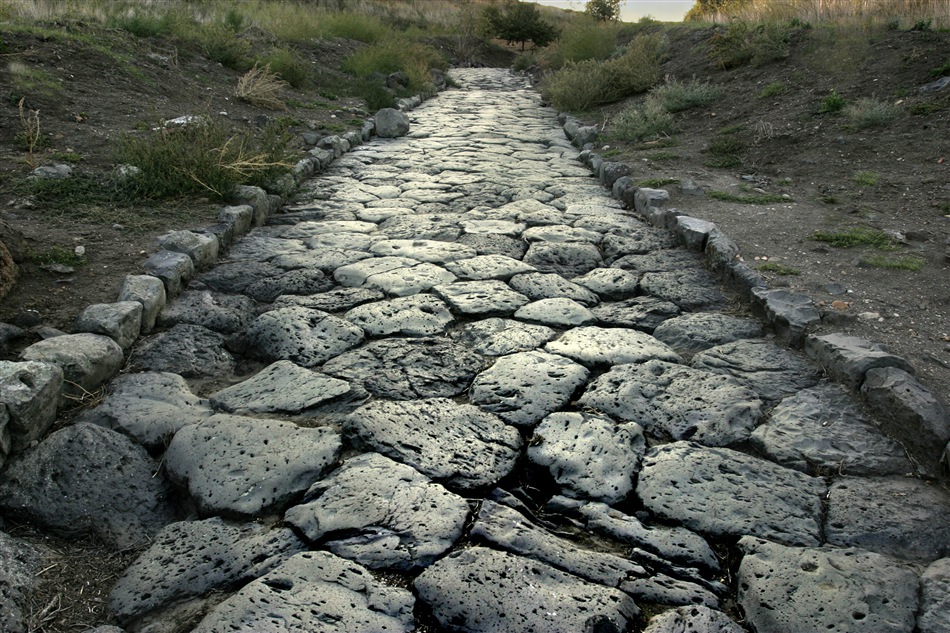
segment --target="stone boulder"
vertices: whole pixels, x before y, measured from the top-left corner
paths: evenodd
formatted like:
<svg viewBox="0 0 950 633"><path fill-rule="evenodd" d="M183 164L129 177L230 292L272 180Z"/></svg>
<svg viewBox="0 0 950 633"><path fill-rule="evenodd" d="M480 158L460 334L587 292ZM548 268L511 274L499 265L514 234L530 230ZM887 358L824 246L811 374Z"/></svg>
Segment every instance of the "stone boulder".
<svg viewBox="0 0 950 633"><path fill-rule="evenodd" d="M410 126L410 122L408 116L401 111L391 108L383 108L377 112L374 118L375 127L377 136L384 138L393 138L403 136L408 133Z"/></svg>

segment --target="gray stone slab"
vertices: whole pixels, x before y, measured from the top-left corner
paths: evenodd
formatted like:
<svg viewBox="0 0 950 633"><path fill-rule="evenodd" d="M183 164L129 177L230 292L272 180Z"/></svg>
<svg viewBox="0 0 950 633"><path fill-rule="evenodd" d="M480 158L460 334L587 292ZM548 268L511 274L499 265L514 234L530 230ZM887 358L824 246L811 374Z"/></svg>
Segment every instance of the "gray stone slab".
<svg viewBox="0 0 950 633"><path fill-rule="evenodd" d="M164 456L164 464L173 480L187 489L204 515L219 514L227 516L254 517L268 512L281 510L332 467L338 458L342 447L339 433L328 428L302 428L292 423L223 414L216 414L201 424L184 427L175 434Z"/></svg>
<svg viewBox="0 0 950 633"><path fill-rule="evenodd" d="M202 326L186 324L179 324L168 330L143 339L138 344L130 360L130 367L135 371L169 372L190 378L231 374L235 366L234 358L224 347L225 337Z"/></svg>
<svg viewBox="0 0 950 633"><path fill-rule="evenodd" d="M344 465L310 488L301 504L288 509L283 520L296 528L311 542L319 543L337 555L357 562L369 568L407 570L428 566L449 549L461 537L469 512L467 501L409 467L376 453L367 453L347 460Z"/></svg>
<svg viewBox="0 0 950 633"><path fill-rule="evenodd" d="M727 299L721 291L719 282L711 273L705 270L687 270L685 271L655 272L644 273L640 281L640 286L643 291L658 298L672 302L684 310L692 311L721 309L727 306Z"/></svg>
<svg viewBox="0 0 950 633"><path fill-rule="evenodd" d="M567 331L558 338L544 345L546 351L565 356L590 368L599 368L629 363L641 363L651 360L661 360L673 363L681 362L682 358L667 346L648 334L636 330L623 328L605 328L590 326L574 328Z"/></svg>
<svg viewBox="0 0 950 633"><path fill-rule="evenodd" d="M808 336L805 341L805 351L808 356L818 362L832 378L853 388L859 388L864 381L866 372L871 369L883 367L894 367L913 374L915 370L906 360L890 353L883 345L860 338L839 333L820 336Z"/></svg>
<svg viewBox="0 0 950 633"><path fill-rule="evenodd" d="M538 300L552 298L567 298L575 301L585 306L590 307L598 304L600 300L595 293L582 286L567 280L560 275L552 273L535 273L519 274L510 280L509 285L532 300Z"/></svg>
<svg viewBox="0 0 950 633"><path fill-rule="evenodd" d="M529 351L500 357L494 365L477 376L470 391L470 401L485 410L496 414L509 423L521 427L533 426L550 413L558 410L570 401L575 391L586 382L589 372L586 368L562 356L540 351Z"/></svg>
<svg viewBox="0 0 950 633"><path fill-rule="evenodd" d="M256 304L248 296L217 293L209 291L187 290L182 293L159 314L158 325L167 328L182 323L202 326L215 331L228 334L243 330L255 316Z"/></svg>
<svg viewBox="0 0 950 633"><path fill-rule="evenodd" d="M522 238L529 242L578 243L587 243L598 244L604 238L600 233L562 224L531 227L522 233Z"/></svg>
<svg viewBox="0 0 950 633"><path fill-rule="evenodd" d="M277 297L287 294L292 295L311 295L329 290L335 285L321 270L314 268L291 270L272 277L258 280L248 285L243 292L256 301L263 303L273 302Z"/></svg>
<svg viewBox="0 0 950 633"><path fill-rule="evenodd" d="M744 633L744 629L723 613L701 605L691 605L669 610L651 618L643 633Z"/></svg>
<svg viewBox="0 0 950 633"><path fill-rule="evenodd" d="M498 254L489 254L485 255L478 255L463 260L447 263L444 267L460 279L469 280L481 280L494 279L507 280L515 275L535 271L534 267L510 256Z"/></svg>
<svg viewBox="0 0 950 633"><path fill-rule="evenodd" d="M45 554L39 548L1 532L0 533L0 606L0 629L8 633L26 633L31 630L31 624L28 620L27 596L32 593L39 581L37 574L44 566Z"/></svg>
<svg viewBox="0 0 950 633"><path fill-rule="evenodd" d="M398 257L376 257L339 268L334 272L334 277L339 284L349 287L363 287L381 290L387 294L397 296L408 296L427 290L437 285L454 282L456 276L445 269L433 264L419 262L410 258Z"/></svg>
<svg viewBox="0 0 950 633"><path fill-rule="evenodd" d="M445 301L451 308L454 313L470 317L486 317L509 316L529 302L528 298L512 289L504 281L490 279L482 281L464 281L441 285L434 287L433 292Z"/></svg>
<svg viewBox="0 0 950 633"><path fill-rule="evenodd" d="M385 295L381 291L365 288L337 288L327 292L306 296L284 295L276 299L270 308L277 309L292 307L299 307L330 312L343 312L351 309L359 305L384 299Z"/></svg>
<svg viewBox="0 0 950 633"><path fill-rule="evenodd" d="M362 329L350 322L318 310L296 307L288 307L264 313L251 323L246 332L248 343L253 353L267 360L290 360L305 367L314 367L358 345L363 341L364 333Z"/></svg>
<svg viewBox="0 0 950 633"><path fill-rule="evenodd" d="M680 271L702 267L702 258L695 253L681 249L667 250L656 250L649 249L640 254L626 255L613 260L610 264L613 268L618 268L639 273Z"/></svg>
<svg viewBox="0 0 950 633"><path fill-rule="evenodd" d="M661 517L706 535L723 536L753 535L792 545L818 545L821 537L821 499L826 490L824 483L819 479L726 448L707 448L687 442L676 442L650 450L644 458L636 493L646 509Z"/></svg>
<svg viewBox="0 0 950 633"><path fill-rule="evenodd" d="M943 633L950 629L950 558L944 558L933 562L920 577L920 607L918 612L917 625L919 633Z"/></svg>
<svg viewBox="0 0 950 633"><path fill-rule="evenodd" d="M409 258L422 262L441 264L467 259L476 256L475 248L451 242L421 239L390 239L375 243L371 248L371 252L380 257L388 256Z"/></svg>
<svg viewBox="0 0 950 633"><path fill-rule="evenodd" d="M518 555L536 560L589 581L608 587L618 587L628 576L646 576L646 570L628 559L612 554L585 549L570 541L558 537L530 521L527 517L516 510L487 499L482 502L478 516L471 530L471 537L478 542L485 542Z"/></svg>
<svg viewBox="0 0 950 633"><path fill-rule="evenodd" d="M908 560L930 562L950 554L950 495L942 487L913 478L897 477L878 477L868 478L844 477L836 480L830 485L825 528L827 543L844 547L852 546Z"/></svg>
<svg viewBox="0 0 950 633"><path fill-rule="evenodd" d="M640 461L645 451L645 440L640 426L635 423L623 423L587 414L568 412L559 412L546 416L534 430L527 452L530 462L547 469L568 496L605 502L610 504L622 501L633 489L634 476L640 470Z"/></svg>
<svg viewBox="0 0 950 633"><path fill-rule="evenodd" d="M406 633L414 630L413 614L414 598L409 591L387 585L377 580L364 568L354 563L325 552L304 552L296 555L274 570L249 584L219 605L200 622L192 633L230 633L236 630L251 631L282 631L288 633L305 633L314 630L315 623L321 623L322 630L352 633L377 633L381 632Z"/></svg>
<svg viewBox="0 0 950 633"><path fill-rule="evenodd" d="M63 393L64 384L63 372L58 365L33 361L23 362L0 361L0 409L5 410L5 429L0 429L0 432L9 434L9 446L2 446L10 451L19 451L26 448L43 437L55 422L58 406ZM7 451L0 450L0 461Z"/></svg>
<svg viewBox="0 0 950 633"><path fill-rule="evenodd" d="M321 370L331 375L359 383L376 396L402 400L410 400L418 398L449 397L459 395L468 389L476 375L484 365L483 359L477 354L462 346L441 338L426 338L422 339L390 339L371 342L357 349L340 355L325 364Z"/></svg>
<svg viewBox="0 0 950 633"><path fill-rule="evenodd" d="M142 304L136 301L123 301L114 303L89 305L78 316L74 325L74 332L86 332L105 335L113 339L124 350L128 349L139 336L141 328L143 308Z"/></svg>
<svg viewBox="0 0 950 633"><path fill-rule="evenodd" d="M628 271L616 268L598 268L573 279L573 282L597 294L600 299L607 301L619 301L635 297L639 282L639 275Z"/></svg>
<svg viewBox="0 0 950 633"><path fill-rule="evenodd" d="M158 372L122 374L110 383L108 394L98 406L81 414L77 420L103 426L127 435L150 450L163 449L174 434L184 426L197 423L213 414L206 400L193 394L185 380L177 374Z"/></svg>
<svg viewBox="0 0 950 633"><path fill-rule="evenodd" d="M166 295L170 298L176 296L181 290L194 276L194 265L191 259L185 254L163 250L152 255L141 265L144 272L161 280L165 287Z"/></svg>
<svg viewBox="0 0 950 633"><path fill-rule="evenodd" d="M243 292L248 286L260 280L276 277L284 272L279 266L263 261L236 261L219 264L210 270L199 275L196 281L211 289L221 292L235 294Z"/></svg>
<svg viewBox="0 0 950 633"><path fill-rule="evenodd" d="M330 274L337 268L355 263L373 256L372 254L361 250L347 249L343 248L331 249L319 246L319 250L285 254L273 258L272 263L284 270L292 270L304 268L319 270L326 274Z"/></svg>
<svg viewBox="0 0 950 633"><path fill-rule="evenodd" d="M308 254L314 251L319 252L348 251L361 251L371 255L370 250L373 244L388 237L382 234L371 234L341 231L343 232L320 232L304 241L306 248L313 249L302 254Z"/></svg>
<svg viewBox="0 0 950 633"><path fill-rule="evenodd" d="M204 268L214 265L218 259L219 244L217 238L211 235L184 230L170 232L157 238L157 244L160 249L181 253L190 257L196 269Z"/></svg>
<svg viewBox="0 0 950 633"><path fill-rule="evenodd" d="M603 303L591 310L601 324L618 327L629 327L652 333L660 324L669 319L680 315L680 308L674 303L650 296L640 296L629 299L615 302Z"/></svg>
<svg viewBox="0 0 950 633"><path fill-rule="evenodd" d="M69 537L93 535L110 546L119 548L136 547L148 542L163 526L174 520L174 512L169 502L171 491L155 460L149 457L145 450L124 435L92 424L75 424L54 432L38 445L14 456L8 462L0 482L0 511L10 518L42 527L58 535Z"/></svg>
<svg viewBox="0 0 950 633"><path fill-rule="evenodd" d="M478 255L501 255L521 260L527 250L528 246L523 240L503 235L483 234L465 234L458 239L458 243L470 246L475 249Z"/></svg>
<svg viewBox="0 0 950 633"><path fill-rule="evenodd" d="M453 339L472 348L477 353L489 356L499 356L536 349L556 336L556 331L546 326L528 324L510 319L488 318L465 324L449 333Z"/></svg>
<svg viewBox="0 0 950 633"><path fill-rule="evenodd" d="M350 310L344 315L345 319L360 327L369 336L403 335L408 336L431 336L443 333L454 318L447 305L436 297L425 294L421 294L364 304Z"/></svg>
<svg viewBox="0 0 950 633"><path fill-rule="evenodd" d="M594 323L598 321L591 311L581 304L571 299L563 298L552 298L534 301L519 308L514 314L515 318L545 325L559 327L575 327Z"/></svg>
<svg viewBox="0 0 950 633"><path fill-rule="evenodd" d="M289 527L272 529L258 523L230 524L216 517L206 520L171 523L158 533L148 548L122 574L109 594L109 608L121 622L129 623L176 601L205 595L214 590L224 590L266 574L294 554L305 550L305 546Z"/></svg>
<svg viewBox="0 0 950 633"><path fill-rule="evenodd" d="M122 348L111 338L99 334L81 333L58 336L34 343L21 352L20 357L25 361L35 361L57 365L62 369L65 383L64 392L70 395L83 396L87 392L95 391L101 384L114 376L124 364L124 356Z"/></svg>
<svg viewBox="0 0 950 633"><path fill-rule="evenodd" d="M748 438L762 414L762 403L752 391L740 385L732 378L657 360L653 360L637 365L617 365L591 382L579 402L582 406L589 407L618 419L638 422L652 435L676 439L688 439L710 446L725 446ZM689 393L689 399L680 396Z"/></svg>
<svg viewBox="0 0 950 633"><path fill-rule="evenodd" d="M463 221L462 225L466 234L491 234L504 235L512 237L519 237L528 226L523 223L506 220L490 220L477 220Z"/></svg>
<svg viewBox="0 0 950 633"><path fill-rule="evenodd" d="M697 369L730 376L759 395L764 401L776 401L786 396L817 384L822 374L820 368L801 357L769 341L760 340L741 340L720 345L701 352L692 358L691 366Z"/></svg>
<svg viewBox="0 0 950 633"><path fill-rule="evenodd" d="M412 467L429 477L452 488L468 490L492 486L512 471L521 449L521 438L517 430L494 415L467 404L458 404L442 397L409 402L373 401L347 417L344 427L347 435L357 444Z"/></svg>
<svg viewBox="0 0 950 633"><path fill-rule="evenodd" d="M744 339L759 338L765 334L761 321L717 313L695 313L681 315L664 321L653 332L653 336L665 343L681 354L692 355L715 346Z"/></svg>
<svg viewBox="0 0 950 633"><path fill-rule="evenodd" d="M694 583L670 577L660 573L656 573L648 577L627 580L620 584L619 588L636 599L655 604L674 605L702 605L712 609L720 607L720 599L712 592Z"/></svg>
<svg viewBox="0 0 950 633"><path fill-rule="evenodd" d="M528 558L477 547L459 551L437 562L414 581L414 586L421 600L428 604L439 623L450 630L483 633L503 631L510 633L526 633L534 631L623 631L639 612L632 598L615 589L598 586Z"/></svg>
<svg viewBox="0 0 950 633"><path fill-rule="evenodd" d="M143 306L140 330L141 334L149 334L153 329L158 315L166 303L166 293L164 285L159 278L149 275L126 275L119 289L117 301L121 302L128 301L136 301Z"/></svg>
<svg viewBox="0 0 950 633"><path fill-rule="evenodd" d="M464 215L453 213L422 213L409 216L402 215L390 218L382 222L379 226L379 231L393 239L426 239L446 241L455 241L461 233L461 222L466 219Z"/></svg>
<svg viewBox="0 0 950 633"><path fill-rule="evenodd" d="M803 343L807 330L810 326L820 323L821 317L817 309L808 295L781 288L773 289L759 287L751 289L751 299L753 310L768 321L779 337L793 347L800 347Z"/></svg>
<svg viewBox="0 0 950 633"><path fill-rule="evenodd" d="M745 553L738 571L739 598L748 622L759 631L827 631L857 632L862 631L909 633L915 630L915 614L918 602L916 573L888 557L858 549L793 548L750 537L740 539L740 547Z"/></svg>
<svg viewBox="0 0 950 633"><path fill-rule="evenodd" d="M528 251L524 254L523 261L534 266L539 272L557 273L567 278L579 276L604 265L604 261L597 247L589 243L569 243L535 242L529 246Z"/></svg>
<svg viewBox="0 0 950 633"><path fill-rule="evenodd" d="M632 255L644 255L658 251L676 248L677 242L669 232L649 227L641 227L639 228L632 228L604 236L602 246L605 260L612 262L624 257Z"/></svg>
<svg viewBox="0 0 950 633"><path fill-rule="evenodd" d="M751 444L764 455L778 463L811 474L883 475L912 473L914 469L902 446L879 430L865 415L847 390L837 384L823 384L785 398L770 413L767 420L752 433Z"/></svg>
<svg viewBox="0 0 950 633"><path fill-rule="evenodd" d="M216 392L210 396L210 402L217 409L232 413L284 413L292 415L311 415L328 407L342 403L363 400L367 394L361 389L349 383L297 365L290 361L282 360L274 363L244 381Z"/></svg>
<svg viewBox="0 0 950 633"><path fill-rule="evenodd" d="M265 262L278 256L285 254L305 252L307 248L301 239L285 239L268 235L261 229L257 229L250 234L239 240L233 245L227 255L227 261L245 260L251 262Z"/></svg>

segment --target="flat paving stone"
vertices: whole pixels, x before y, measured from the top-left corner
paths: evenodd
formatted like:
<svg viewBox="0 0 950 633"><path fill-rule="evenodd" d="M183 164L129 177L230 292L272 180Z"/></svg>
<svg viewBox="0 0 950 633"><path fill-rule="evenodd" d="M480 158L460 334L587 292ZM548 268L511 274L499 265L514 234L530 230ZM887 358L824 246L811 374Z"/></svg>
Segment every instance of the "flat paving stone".
<svg viewBox="0 0 950 633"><path fill-rule="evenodd" d="M391 239L403 239L414 240L418 239L437 240L451 242L456 240L462 232L461 223L465 218L463 214L447 213L422 213L409 216L401 215L390 218L382 222L379 226L380 232L386 235Z"/></svg>
<svg viewBox="0 0 950 633"><path fill-rule="evenodd" d="M353 308L344 315L345 319L362 328L367 335L374 337L392 335L415 336L430 336L442 333L454 320L452 313L444 302L430 295L415 295L406 297L398 297L392 300L369 303Z"/></svg>
<svg viewBox="0 0 950 633"><path fill-rule="evenodd" d="M304 296L284 295L276 299L271 308L275 310L290 307L299 307L333 313L347 311L359 305L384 299L385 295L381 291L365 288L336 288L329 291L314 295Z"/></svg>
<svg viewBox="0 0 950 633"><path fill-rule="evenodd" d="M691 311L725 309L728 300L721 291L718 280L709 272L705 270L688 270L672 272L648 272L641 277L640 286L643 291L658 298L672 302L684 310Z"/></svg>
<svg viewBox="0 0 950 633"><path fill-rule="evenodd" d="M695 268L702 265L703 261L699 254L682 249L658 250L654 251L642 249L641 254L631 254L620 257L611 263L611 267L618 268L638 273L681 271ZM608 247L605 240L604 248Z"/></svg>
<svg viewBox="0 0 950 633"><path fill-rule="evenodd" d="M552 298L534 301L519 308L514 314L515 318L544 325L559 327L573 327L595 323L597 320L591 311L581 304L571 299L563 298Z"/></svg>
<svg viewBox="0 0 950 633"><path fill-rule="evenodd" d="M224 375L231 373L235 366L235 359L225 347L225 336L199 325L179 324L170 329L140 340L137 345L130 361L130 367L135 371L169 372L188 378Z"/></svg>
<svg viewBox="0 0 950 633"><path fill-rule="evenodd" d="M255 316L256 305L252 299L243 295L232 295L207 291L196 291L186 290L160 312L158 319L159 326L166 328L182 323L202 326L217 332L228 334L243 330Z"/></svg>
<svg viewBox="0 0 950 633"><path fill-rule="evenodd" d="M614 268L598 268L573 279L573 282L597 294L602 301L617 301L634 298L639 284L639 275L625 270Z"/></svg>
<svg viewBox="0 0 950 633"><path fill-rule="evenodd" d="M790 545L818 546L821 536L822 497L827 490L822 480L725 448L708 448L688 442L675 442L651 450L645 456L636 491L644 507L658 516L703 534L713 536L757 536Z"/></svg>
<svg viewBox="0 0 950 633"><path fill-rule="evenodd" d="M604 262L598 248L593 244L584 242L580 243L569 243L535 242L529 246L528 251L524 254L523 261L533 266L541 272L552 273L557 273L567 278L571 278L587 273L596 268L603 266Z"/></svg>
<svg viewBox="0 0 950 633"><path fill-rule="evenodd" d="M316 366L360 344L365 336L363 330L353 323L318 310L296 307L288 307L264 313L251 323L246 332L247 339L252 352L266 360L289 360L305 367Z"/></svg>
<svg viewBox="0 0 950 633"><path fill-rule="evenodd" d="M742 633L745 631L726 615L721 612L702 605L691 605L669 610L651 618L643 633Z"/></svg>
<svg viewBox="0 0 950 633"><path fill-rule="evenodd" d="M532 300L555 298L568 298L588 307L596 305L601 301L595 293L554 273L526 273L517 275L509 281L509 285L515 290L523 294Z"/></svg>
<svg viewBox="0 0 950 633"><path fill-rule="evenodd" d="M491 279L509 280L513 276L523 273L535 271L534 267L510 256L498 254L489 254L487 255L478 255L463 260L446 263L445 268L460 279L477 281Z"/></svg>
<svg viewBox="0 0 950 633"><path fill-rule="evenodd" d="M639 296L629 299L620 301L603 303L594 307L591 311L597 319L600 324L617 327L628 327L651 333L664 322L681 314L680 308L672 302L649 296Z"/></svg>
<svg viewBox="0 0 950 633"><path fill-rule="evenodd" d="M456 277L444 268L404 257L376 257L338 268L334 273L335 280L343 286L376 289L393 296L408 296L427 290L437 285L455 281Z"/></svg>
<svg viewBox="0 0 950 633"><path fill-rule="evenodd" d="M490 317L509 316L529 302L528 298L516 291L500 280L486 280L482 281L462 281L433 287L433 292L447 303L453 312L461 316L472 317Z"/></svg>
<svg viewBox="0 0 950 633"><path fill-rule="evenodd" d="M619 328L603 328L590 326L574 328L567 331L558 338L544 345L546 351L562 355L593 369L630 363L641 363L650 360L661 360L673 363L682 362L681 357L664 344L648 334L631 329Z"/></svg>
<svg viewBox="0 0 950 633"><path fill-rule="evenodd" d="M432 479L453 488L469 490L492 486L511 472L520 453L521 437L517 430L494 415L467 404L459 404L444 398L432 398L410 402L376 401L367 404L348 416L344 424L345 433L356 444L410 466Z"/></svg>
<svg viewBox="0 0 950 633"><path fill-rule="evenodd" d="M455 340L470 347L477 353L488 356L500 356L537 349L556 336L556 331L546 326L529 324L511 319L495 318L487 318L475 322L463 324L461 328L450 332L450 336Z"/></svg>
<svg viewBox="0 0 950 633"><path fill-rule="evenodd" d="M621 232L604 236L602 243L602 247L605 259L609 262L615 262L621 258L632 255L642 255L664 250L676 248L677 244L674 236L668 232L648 227L630 228ZM637 270L644 270L644 268L637 268Z"/></svg>
<svg viewBox="0 0 950 633"><path fill-rule="evenodd" d="M503 235L485 234L465 234L458 239L458 243L469 246L475 249L478 255L501 255L520 260L524 255L528 247L524 241L516 238ZM537 269L526 262L525 266L531 266L532 271Z"/></svg>
<svg viewBox="0 0 950 633"><path fill-rule="evenodd" d="M398 257L405 257L422 262L441 264L467 259L475 256L476 252L474 248L450 242L420 239L392 239L378 242L371 247L371 252L381 257L391 256Z"/></svg>
<svg viewBox="0 0 950 633"><path fill-rule="evenodd" d="M920 577L920 607L918 612L917 625L919 633L942 633L950 628L950 558L943 558L932 563Z"/></svg>
<svg viewBox="0 0 950 633"><path fill-rule="evenodd" d="M739 340L761 338L765 331L762 324L759 320L716 313L696 313L682 315L668 319L659 324L653 332L655 337L682 354L692 355L713 347Z"/></svg>

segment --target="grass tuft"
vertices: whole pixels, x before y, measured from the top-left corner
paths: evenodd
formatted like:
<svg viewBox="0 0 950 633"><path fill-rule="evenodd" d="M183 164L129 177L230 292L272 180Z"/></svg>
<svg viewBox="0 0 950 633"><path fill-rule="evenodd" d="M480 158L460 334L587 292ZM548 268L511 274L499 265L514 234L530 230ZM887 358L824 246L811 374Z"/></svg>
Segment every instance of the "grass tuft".
<svg viewBox="0 0 950 633"><path fill-rule="evenodd" d="M282 80L294 88L299 88L308 83L309 76L306 66L294 52L287 48L275 47L257 59L257 64L267 67Z"/></svg>
<svg viewBox="0 0 950 633"><path fill-rule="evenodd" d="M726 29L715 34L710 41L710 58L718 65L725 69L734 68L747 64L762 65L787 57L789 53L790 27L776 23L765 23L753 25L747 22L739 20L731 23Z"/></svg>
<svg viewBox="0 0 950 633"><path fill-rule="evenodd" d="M657 178L653 179L649 179L640 181L635 184L639 187L658 189L671 184L678 184L681 179L673 178Z"/></svg>
<svg viewBox="0 0 950 633"><path fill-rule="evenodd" d="M858 171L853 174L852 179L854 183L864 186L873 186L878 183L880 176L877 172L871 171Z"/></svg>
<svg viewBox="0 0 950 633"><path fill-rule="evenodd" d="M800 270L777 263L773 262L769 262L756 266L756 269L765 272L769 272L781 276L797 276L801 274Z"/></svg>
<svg viewBox="0 0 950 633"><path fill-rule="evenodd" d="M674 117L657 103L648 100L642 108L631 107L624 110L615 118L611 126L611 135L621 140L637 142L668 136L675 133L678 129Z"/></svg>
<svg viewBox="0 0 950 633"><path fill-rule="evenodd" d="M882 255L873 255L861 258L860 263L863 265L876 268L904 270L916 272L921 270L925 263L922 258L915 256L889 257Z"/></svg>
<svg viewBox="0 0 950 633"><path fill-rule="evenodd" d="M711 191L708 195L712 198L720 201L747 204L764 205L785 202L791 202L791 200L779 195L770 194L750 195L741 195L718 191Z"/></svg>
<svg viewBox="0 0 950 633"><path fill-rule="evenodd" d="M820 101L817 112L820 114L831 114L839 112L845 107L846 103L845 99L834 89Z"/></svg>
<svg viewBox="0 0 950 633"><path fill-rule="evenodd" d="M717 101L722 97L724 90L720 87L707 82L701 82L695 79L687 82L681 82L672 77L667 79L666 83L651 90L649 98L657 101L667 112L674 113L694 108L707 106Z"/></svg>
<svg viewBox="0 0 950 633"><path fill-rule="evenodd" d="M845 231L829 232L819 231L812 235L811 239L825 243L838 248L850 248L862 246L868 246L883 250L893 250L897 248L897 244L892 238L882 231L863 227L854 227Z"/></svg>
<svg viewBox="0 0 950 633"><path fill-rule="evenodd" d="M900 107L869 98L863 98L844 108L844 114L851 124L860 129L870 127L882 127L888 125L898 118L902 111Z"/></svg>
<svg viewBox="0 0 950 633"><path fill-rule="evenodd" d="M777 81L769 84L762 89L758 96L760 98L767 98L784 94L788 91L788 87L783 81Z"/></svg>
<svg viewBox="0 0 950 633"><path fill-rule="evenodd" d="M288 107L278 96L279 91L287 84L267 66L263 67L256 65L240 78L235 89L235 94L238 98L254 105L273 110L284 110Z"/></svg>

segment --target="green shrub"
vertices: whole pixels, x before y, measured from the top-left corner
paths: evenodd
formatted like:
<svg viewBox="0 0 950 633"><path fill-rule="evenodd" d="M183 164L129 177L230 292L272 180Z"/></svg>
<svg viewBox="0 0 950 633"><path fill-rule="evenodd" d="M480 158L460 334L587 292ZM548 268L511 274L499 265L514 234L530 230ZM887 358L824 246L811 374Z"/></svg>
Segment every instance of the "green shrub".
<svg viewBox="0 0 950 633"><path fill-rule="evenodd" d="M379 82L368 79L363 79L356 82L354 90L355 95L363 99L366 103L367 109L371 112L375 112L383 108L390 108L395 107L396 101L395 95Z"/></svg>
<svg viewBox="0 0 950 633"><path fill-rule="evenodd" d="M800 270L774 262L768 262L757 266L756 269L761 271L773 273L780 276L797 276L801 274Z"/></svg>
<svg viewBox="0 0 950 633"><path fill-rule="evenodd" d="M849 122L858 128L875 127L882 127L889 124L899 117L902 111L900 107L869 98L863 98L844 108L844 113Z"/></svg>
<svg viewBox="0 0 950 633"><path fill-rule="evenodd" d="M892 250L896 248L896 243L890 236L880 230L863 227L854 227L844 231L830 232L818 231L812 235L812 239L826 243L839 248L850 248L860 246L869 246L883 250Z"/></svg>
<svg viewBox="0 0 950 633"><path fill-rule="evenodd" d="M725 69L734 68L750 63L761 65L788 57L791 28L774 23L754 25L739 20L733 22L723 31L716 33L710 40L710 55L713 61Z"/></svg>
<svg viewBox="0 0 950 633"><path fill-rule="evenodd" d="M222 24L217 24L206 28L200 31L200 43L207 57L213 61L217 62L230 69L244 71L250 69L253 65L250 55L250 46L247 41L237 37L228 27Z"/></svg>
<svg viewBox="0 0 950 633"><path fill-rule="evenodd" d="M710 105L722 97L723 89L708 82L702 82L695 80L684 82L678 81L674 78L668 78L666 83L651 90L648 98L657 102L668 112L674 113L694 108Z"/></svg>
<svg viewBox="0 0 950 633"><path fill-rule="evenodd" d="M925 263L923 259L917 256L889 257L881 255L872 255L861 258L860 264L876 268L906 270L915 272L921 270Z"/></svg>
<svg viewBox="0 0 950 633"><path fill-rule="evenodd" d="M942 65L931 70L929 75L932 77L940 77L946 75L950 75L950 58L948 61Z"/></svg>
<svg viewBox="0 0 950 633"><path fill-rule="evenodd" d="M872 186L878 183L880 177L877 172L869 171L858 171L853 174L852 179L857 184L864 186Z"/></svg>
<svg viewBox="0 0 950 633"><path fill-rule="evenodd" d="M554 69L561 68L566 62L576 62L588 60L600 60L608 58L616 49L619 25L614 23L605 23L582 17L563 30L556 43L544 52L548 67Z"/></svg>
<svg viewBox="0 0 950 633"><path fill-rule="evenodd" d="M710 156L705 165L709 167L726 169L741 166L743 163L741 156L745 151L745 143L728 130L723 130L718 136L714 137L706 151Z"/></svg>
<svg viewBox="0 0 950 633"><path fill-rule="evenodd" d="M273 48L266 54L258 58L258 63L262 66L266 66L281 79L295 88L299 88L306 84L309 78L307 68L293 51L285 48Z"/></svg>
<svg viewBox="0 0 950 633"><path fill-rule="evenodd" d="M678 130L674 117L657 103L648 99L642 107L631 107L624 110L615 118L611 126L611 134L619 139L634 142L641 142L673 134Z"/></svg>
<svg viewBox="0 0 950 633"><path fill-rule="evenodd" d="M173 31L173 21L172 12L166 12L160 15L150 14L143 11L136 11L123 15L112 15L107 23L113 28L118 28L126 31L137 37L144 38L169 36Z"/></svg>
<svg viewBox="0 0 950 633"><path fill-rule="evenodd" d="M389 36L391 32L377 17L365 14L348 12L326 13L322 18L323 28L328 36L355 40L371 44L381 41Z"/></svg>
<svg viewBox="0 0 950 633"><path fill-rule="evenodd" d="M834 88L829 94L820 101L818 108L818 114L830 114L839 112L846 106L846 101Z"/></svg>
<svg viewBox="0 0 950 633"><path fill-rule="evenodd" d="M430 78L430 68L445 68L446 62L434 48L418 43L408 43L402 40L389 39L361 49L344 60L343 69L361 78L368 78L378 73L387 75L399 71L405 72L409 79L408 93L433 90Z"/></svg>
<svg viewBox="0 0 950 633"><path fill-rule="evenodd" d="M519 54L512 65L512 69L519 72L525 71L538 64L538 55L533 51L526 51L526 52Z"/></svg>
<svg viewBox="0 0 950 633"><path fill-rule="evenodd" d="M784 82L780 81L776 81L771 83L763 88L763 90L758 94L759 98L767 98L783 94L788 91L788 88Z"/></svg>

